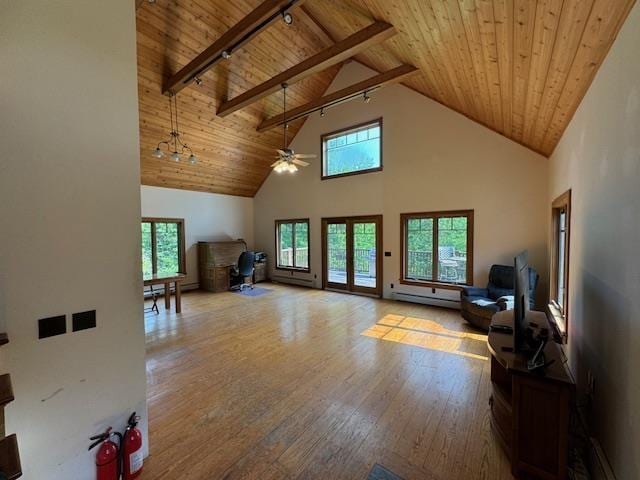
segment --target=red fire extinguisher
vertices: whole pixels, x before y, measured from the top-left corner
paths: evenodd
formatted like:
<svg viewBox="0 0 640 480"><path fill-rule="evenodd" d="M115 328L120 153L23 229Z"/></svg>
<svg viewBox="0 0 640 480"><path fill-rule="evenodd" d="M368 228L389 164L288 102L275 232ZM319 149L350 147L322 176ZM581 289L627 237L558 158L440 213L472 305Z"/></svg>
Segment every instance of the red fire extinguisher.
<svg viewBox="0 0 640 480"><path fill-rule="evenodd" d="M142 473L143 463L142 434L137 427L140 417L134 412L129 418L127 427L124 433L122 444L123 468L123 480L132 480L136 478Z"/></svg>
<svg viewBox="0 0 640 480"><path fill-rule="evenodd" d="M106 431L98 435L90 437L90 440L95 441L89 447L89 451L98 445L100 445L95 459L97 472L97 480L119 480L120 476L120 447L122 444L122 435L117 432L112 432L112 428L108 427ZM110 439L114 436L119 437L119 444L117 444Z"/></svg>

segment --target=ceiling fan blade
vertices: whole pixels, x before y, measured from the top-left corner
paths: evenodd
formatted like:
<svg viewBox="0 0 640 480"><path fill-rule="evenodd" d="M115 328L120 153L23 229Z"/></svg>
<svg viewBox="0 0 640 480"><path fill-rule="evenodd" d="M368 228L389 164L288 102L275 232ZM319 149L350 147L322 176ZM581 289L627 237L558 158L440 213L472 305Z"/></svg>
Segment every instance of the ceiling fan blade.
<svg viewBox="0 0 640 480"><path fill-rule="evenodd" d="M316 158L316 155L314 154L295 154L295 157L298 158L310 158L308 159Z"/></svg>
<svg viewBox="0 0 640 480"><path fill-rule="evenodd" d="M309 163L295 158L291 161L295 164L305 167L310 165Z"/></svg>
<svg viewBox="0 0 640 480"><path fill-rule="evenodd" d="M277 149L277 152L282 156L287 156L287 152L283 150L279 149Z"/></svg>

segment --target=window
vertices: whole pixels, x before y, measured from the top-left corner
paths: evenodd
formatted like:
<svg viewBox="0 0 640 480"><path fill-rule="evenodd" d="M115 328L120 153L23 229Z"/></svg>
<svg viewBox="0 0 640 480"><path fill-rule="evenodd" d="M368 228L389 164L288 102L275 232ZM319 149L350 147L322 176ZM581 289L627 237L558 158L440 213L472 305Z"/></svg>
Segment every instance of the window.
<svg viewBox="0 0 640 480"><path fill-rule="evenodd" d="M186 273L185 260L184 223L183 219L143 218L141 226L142 238L142 256L143 276L147 277L156 273Z"/></svg>
<svg viewBox="0 0 640 480"><path fill-rule="evenodd" d="M322 179L378 171L382 170L382 118L367 123L328 134L322 135Z"/></svg>
<svg viewBox="0 0 640 480"><path fill-rule="evenodd" d="M275 221L276 233L277 268L304 271L309 272L309 219L298 219L296 220L279 220Z"/></svg>
<svg viewBox="0 0 640 480"><path fill-rule="evenodd" d="M473 284L473 210L463 211L401 214L402 236L401 262L402 276L401 283L415 285L443 287Z"/></svg>
<svg viewBox="0 0 640 480"><path fill-rule="evenodd" d="M552 202L552 209L553 235L551 252L550 309L560 334L566 339L567 334L568 320L569 244L571 197L570 189Z"/></svg>

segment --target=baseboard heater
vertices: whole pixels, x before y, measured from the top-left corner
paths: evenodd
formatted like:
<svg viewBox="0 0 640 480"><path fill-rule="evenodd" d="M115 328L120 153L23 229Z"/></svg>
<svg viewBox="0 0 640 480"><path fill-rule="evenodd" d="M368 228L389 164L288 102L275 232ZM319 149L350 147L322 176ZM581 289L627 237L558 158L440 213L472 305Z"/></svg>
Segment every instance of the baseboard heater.
<svg viewBox="0 0 640 480"><path fill-rule="evenodd" d="M313 279L307 279L288 276L280 275L272 275L271 280L277 283L282 283L310 287L314 287L315 283Z"/></svg>
<svg viewBox="0 0 640 480"><path fill-rule="evenodd" d="M460 304L459 300L449 299L433 296L413 294L393 292L393 296L394 300L437 306L454 309L460 309Z"/></svg>

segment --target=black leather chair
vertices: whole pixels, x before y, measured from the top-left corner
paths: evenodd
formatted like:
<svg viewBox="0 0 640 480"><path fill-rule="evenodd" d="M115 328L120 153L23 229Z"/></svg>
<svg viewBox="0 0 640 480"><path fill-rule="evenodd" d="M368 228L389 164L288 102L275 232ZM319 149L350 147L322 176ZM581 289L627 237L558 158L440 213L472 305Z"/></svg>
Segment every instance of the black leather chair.
<svg viewBox="0 0 640 480"><path fill-rule="evenodd" d="M463 288L461 292L461 314L470 324L488 331L492 316L499 311L513 309L514 287L514 266L494 265L490 268L489 282L486 288L474 287ZM535 269L529 267L529 296L530 308L534 307L534 299L539 277Z"/></svg>
<svg viewBox="0 0 640 480"><path fill-rule="evenodd" d="M231 271L231 276L230 281L232 290L242 290L246 287L253 289L253 284L251 279L250 283L244 282L246 277L252 278L254 271L255 256L254 252L248 251L243 251L239 257L237 266Z"/></svg>

